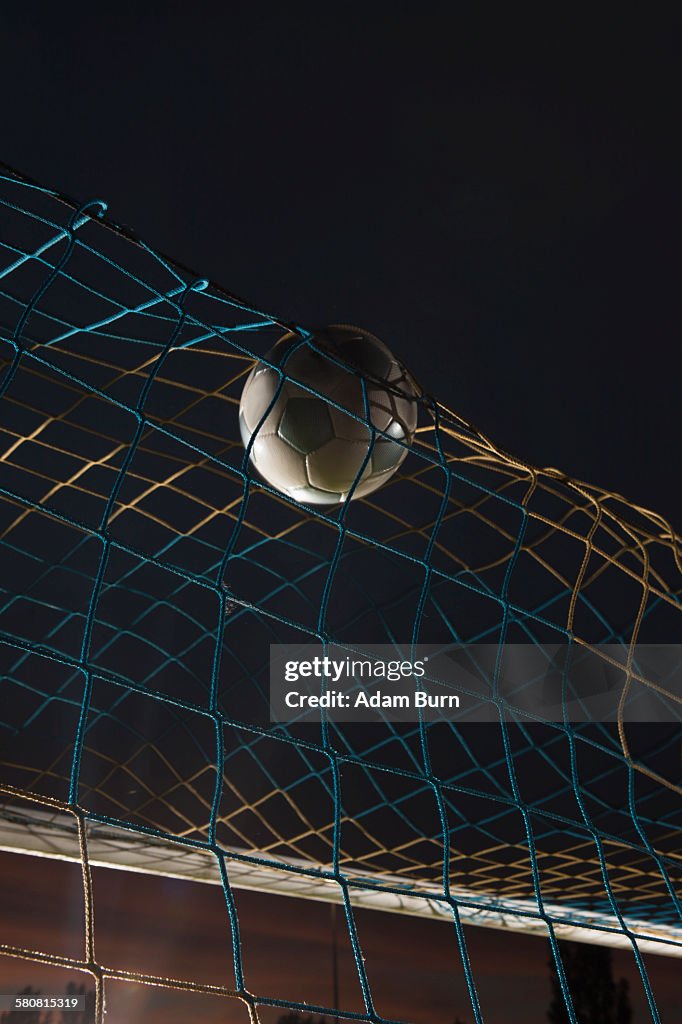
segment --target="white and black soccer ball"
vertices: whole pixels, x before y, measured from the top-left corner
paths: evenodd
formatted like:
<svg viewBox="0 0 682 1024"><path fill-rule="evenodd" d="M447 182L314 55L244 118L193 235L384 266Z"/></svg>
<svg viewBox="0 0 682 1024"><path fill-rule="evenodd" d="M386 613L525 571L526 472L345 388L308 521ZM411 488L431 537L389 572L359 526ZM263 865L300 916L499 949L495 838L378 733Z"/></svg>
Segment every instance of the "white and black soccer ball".
<svg viewBox="0 0 682 1024"><path fill-rule="evenodd" d="M401 465L414 438L418 408L415 388L410 376L381 341L368 332L348 325L333 325L314 334L316 350L292 332L282 337L265 358L283 371L284 379L278 394L282 374L260 361L248 376L241 397L239 417L241 436L246 448L255 432L250 455L254 467L273 487L296 500L311 504L334 504L344 501L362 470L352 498L362 497L378 489ZM367 412L363 395L362 378L366 383ZM368 420L377 432L373 443ZM370 445L372 450L366 464L362 469Z"/></svg>

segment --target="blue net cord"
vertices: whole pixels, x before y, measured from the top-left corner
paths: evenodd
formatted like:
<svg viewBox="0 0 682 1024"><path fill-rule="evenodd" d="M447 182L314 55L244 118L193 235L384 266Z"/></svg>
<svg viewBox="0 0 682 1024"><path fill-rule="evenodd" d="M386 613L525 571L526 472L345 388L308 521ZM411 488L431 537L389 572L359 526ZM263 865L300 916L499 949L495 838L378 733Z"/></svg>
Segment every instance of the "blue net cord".
<svg viewBox="0 0 682 1024"><path fill-rule="evenodd" d="M362 889L412 895L420 885L449 912L474 1021L484 1019L461 916L481 897L503 913L510 899L527 901L518 913L543 924L550 941L570 1021L577 1022L556 933L561 911L601 914L589 928L626 937L640 975L652 1022L660 1019L633 921L680 928L679 730L507 719L501 696L492 693L498 724L474 729L446 721L354 727L324 720L318 729L268 721L268 655L270 643L498 643L565 643L574 646L676 642L680 635L680 538L662 518L613 494L510 456L445 406L422 394L418 433L400 471L378 492L332 509L297 505L255 476L240 440L236 416L245 376L285 330L293 330L302 345L316 347L315 334L272 317L188 272L104 218L104 203L75 204L8 171L1 180L0 315L1 547L0 634L4 692L0 713L0 784L7 821L38 813L73 819L80 850L87 923L82 960L0 944L4 955L78 967L95 977L99 1021L108 979L133 980L238 998L255 1021L267 1006L382 1022L365 964L354 899ZM98 961L88 856L89 830L98 824L210 854L220 874L234 957L235 990L135 974ZM231 876L239 862L336 884L365 1010L293 1002L249 989Z"/></svg>

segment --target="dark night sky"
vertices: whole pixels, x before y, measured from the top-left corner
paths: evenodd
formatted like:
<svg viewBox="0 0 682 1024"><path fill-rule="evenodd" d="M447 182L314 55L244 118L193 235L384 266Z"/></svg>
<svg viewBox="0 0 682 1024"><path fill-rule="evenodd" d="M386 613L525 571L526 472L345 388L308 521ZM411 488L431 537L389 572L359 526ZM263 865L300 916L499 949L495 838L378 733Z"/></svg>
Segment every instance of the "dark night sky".
<svg viewBox="0 0 682 1024"><path fill-rule="evenodd" d="M169 3L137 9L124 4L106 14L72 5L4 11L3 158L29 175L79 198L105 197L113 218L131 225L149 242L265 309L304 324L345 321L364 325L385 339L432 392L506 448L534 461L619 491L680 524L678 495L679 311L673 280L679 230L679 160L675 157L679 96L675 26L609 18L549 15L523 24L493 7L475 20L450 13L446 5L305 5Z"/></svg>

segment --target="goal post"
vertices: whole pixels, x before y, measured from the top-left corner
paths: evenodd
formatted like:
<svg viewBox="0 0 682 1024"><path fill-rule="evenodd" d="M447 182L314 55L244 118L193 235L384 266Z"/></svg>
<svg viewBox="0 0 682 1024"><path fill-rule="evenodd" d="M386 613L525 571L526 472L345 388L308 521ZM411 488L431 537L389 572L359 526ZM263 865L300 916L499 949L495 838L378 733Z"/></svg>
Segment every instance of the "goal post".
<svg viewBox="0 0 682 1024"><path fill-rule="evenodd" d="M547 937L546 920L535 901L492 896L475 890L451 888L447 898L437 886L376 873L370 876L348 869L343 874L358 908L415 916L451 923L454 906L463 924ZM127 831L89 820L87 832L89 865L214 885L222 885L221 871L214 852L205 846L186 845L138 831ZM628 934L621 930L611 915L550 902L543 907L559 940L605 945L617 949L630 949L632 936L643 954L682 957L682 938L679 928L656 921L632 920ZM341 905L344 897L333 874L312 862L287 858L256 860L247 850L224 849L231 887ZM0 826L0 850L81 863L74 842L78 826L66 808L56 814L39 809L18 813L5 806Z"/></svg>

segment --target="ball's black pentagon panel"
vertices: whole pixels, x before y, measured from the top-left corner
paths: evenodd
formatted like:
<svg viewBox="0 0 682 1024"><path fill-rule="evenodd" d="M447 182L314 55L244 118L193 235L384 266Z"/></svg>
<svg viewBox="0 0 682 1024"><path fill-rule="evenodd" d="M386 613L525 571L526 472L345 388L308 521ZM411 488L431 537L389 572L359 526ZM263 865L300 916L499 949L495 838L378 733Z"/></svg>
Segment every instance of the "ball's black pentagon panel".
<svg viewBox="0 0 682 1024"><path fill-rule="evenodd" d="M323 400L311 396L288 399L285 403L277 431L281 439L301 454L306 455L317 450L334 437L334 426L331 419L328 405Z"/></svg>
<svg viewBox="0 0 682 1024"><path fill-rule="evenodd" d="M394 470L396 466L401 462L405 454L405 448L394 442L378 438L375 442L371 457L372 469L374 473L382 473Z"/></svg>
<svg viewBox="0 0 682 1024"><path fill-rule="evenodd" d="M367 457L367 446L359 442L349 442L343 439L336 438L320 449L307 456L306 461L308 478L312 486L328 492L345 494L350 491L357 477L363 482L372 473L372 466L368 458L363 470L363 463Z"/></svg>

